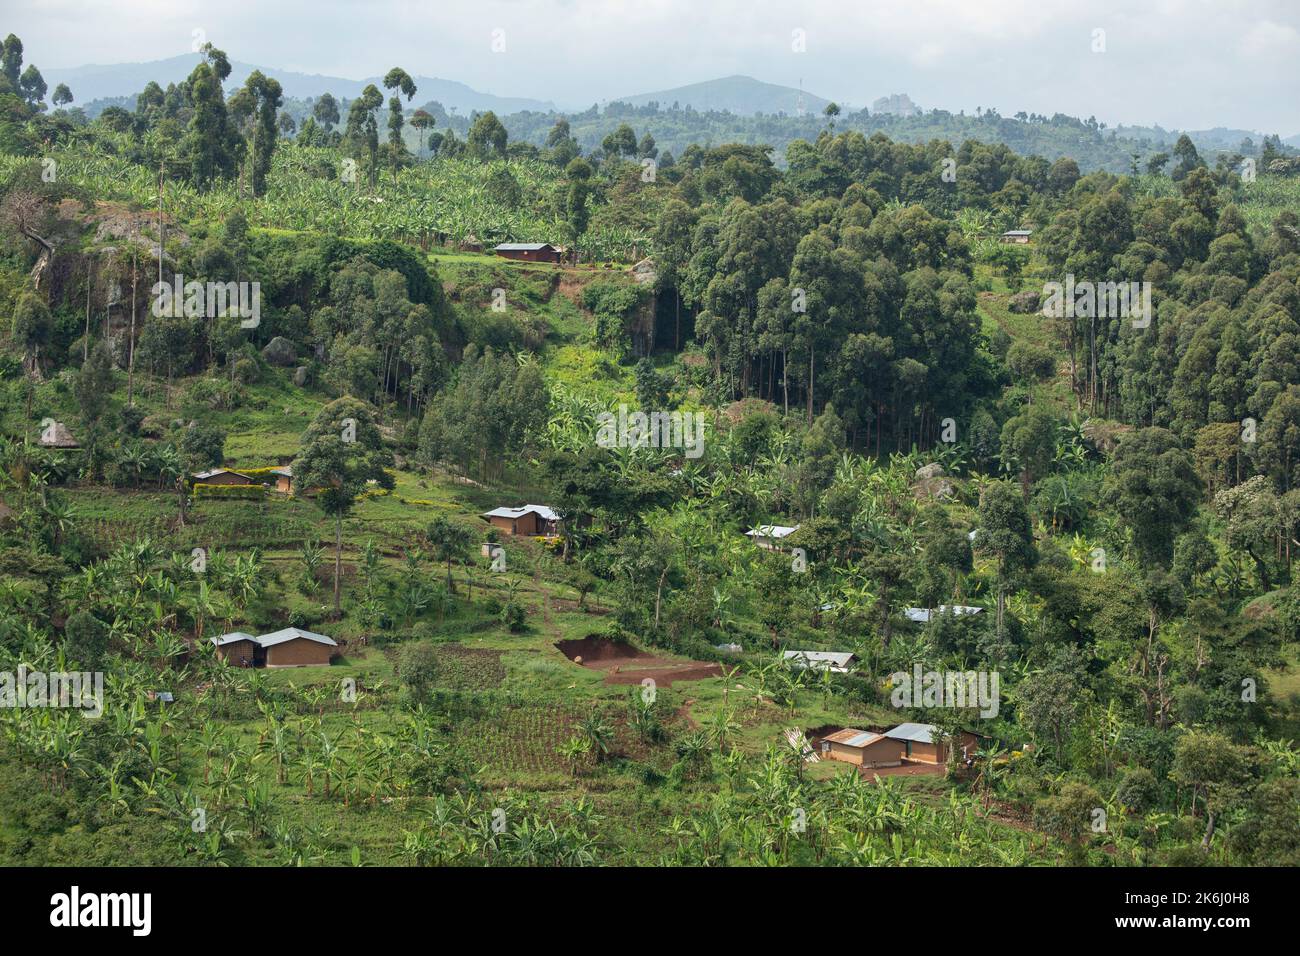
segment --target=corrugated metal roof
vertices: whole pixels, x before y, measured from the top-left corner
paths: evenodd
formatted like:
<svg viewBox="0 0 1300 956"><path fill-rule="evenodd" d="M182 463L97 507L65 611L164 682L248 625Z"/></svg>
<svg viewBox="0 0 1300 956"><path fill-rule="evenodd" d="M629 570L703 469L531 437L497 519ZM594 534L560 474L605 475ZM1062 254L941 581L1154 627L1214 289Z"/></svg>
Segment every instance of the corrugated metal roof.
<svg viewBox="0 0 1300 956"><path fill-rule="evenodd" d="M234 470L223 468L216 468L200 472L194 473L192 477L200 481L219 475L226 474L231 474L253 481L250 477Z"/></svg>
<svg viewBox="0 0 1300 956"><path fill-rule="evenodd" d="M554 248L548 243L503 243L495 246L495 250L516 251L536 251L547 248Z"/></svg>
<svg viewBox="0 0 1300 956"><path fill-rule="evenodd" d="M337 642L326 636L294 627L291 627L255 638L256 642L263 647L268 647L298 639L304 639L332 646L337 646Z"/></svg>
<svg viewBox="0 0 1300 956"><path fill-rule="evenodd" d="M553 521L560 520L558 514L548 506L528 504L517 508L501 507L484 513L480 516L486 518L495 517L518 518L529 513L535 513L544 520Z"/></svg>
<svg viewBox="0 0 1300 956"><path fill-rule="evenodd" d="M883 738L881 734L849 728L846 728L826 736L822 739L857 748L865 747Z"/></svg>
<svg viewBox="0 0 1300 956"><path fill-rule="evenodd" d="M749 536L756 536L774 538L783 538L793 533L799 529L800 525L792 526L761 525L745 533Z"/></svg>
<svg viewBox="0 0 1300 956"><path fill-rule="evenodd" d="M921 623L927 622L937 614L951 614L955 616L960 616L980 613L984 608L973 606L951 605L941 605L936 609L927 609L910 607L904 610L905 616L910 620Z"/></svg>
<svg viewBox="0 0 1300 956"><path fill-rule="evenodd" d="M933 743L933 737L934 725L915 723L903 723L892 729L885 732L885 736L891 739L909 741L927 744Z"/></svg>
<svg viewBox="0 0 1300 956"><path fill-rule="evenodd" d="M211 638L212 643L218 646L245 640L254 642L256 643L258 639L252 635L242 632L232 632Z"/></svg>

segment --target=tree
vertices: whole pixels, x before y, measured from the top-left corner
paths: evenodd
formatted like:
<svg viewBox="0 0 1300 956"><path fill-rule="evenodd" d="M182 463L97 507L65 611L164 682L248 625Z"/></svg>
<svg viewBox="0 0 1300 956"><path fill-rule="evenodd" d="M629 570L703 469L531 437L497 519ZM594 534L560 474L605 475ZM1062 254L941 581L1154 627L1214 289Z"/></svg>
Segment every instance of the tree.
<svg viewBox="0 0 1300 956"><path fill-rule="evenodd" d="M271 168L273 152L278 141L277 114L283 100L281 85L277 80L267 78L257 69L249 75L242 92L249 98L253 111L251 188L255 197L265 195L266 181Z"/></svg>
<svg viewBox="0 0 1300 956"><path fill-rule="evenodd" d="M58 107L62 107L72 103L74 98L69 88L65 83L59 83L55 88L52 98L54 105Z"/></svg>
<svg viewBox="0 0 1300 956"><path fill-rule="evenodd" d="M47 91L47 85L42 75L35 65L28 65L20 77L19 84L23 97L29 105L43 109L42 103Z"/></svg>
<svg viewBox="0 0 1300 956"><path fill-rule="evenodd" d="M184 84L185 97L192 110L189 126L181 146L182 153L188 162L190 181L200 189L206 188L216 181L233 177L238 167L240 142L233 129L221 85L232 71L225 52L215 49L210 43L201 48L204 58L194 69Z"/></svg>
<svg viewBox="0 0 1300 956"><path fill-rule="evenodd" d="M88 670L98 670L108 646L109 634L108 628L92 614L82 609L71 615L64 624L64 649L68 658Z"/></svg>
<svg viewBox="0 0 1300 956"><path fill-rule="evenodd" d="M416 85L410 76L401 68L395 66L384 76L383 86L395 94L389 98L389 118L388 123L390 160L395 182L397 170L406 154L402 136L404 123L401 96L405 96L409 103L417 91Z"/></svg>
<svg viewBox="0 0 1300 956"><path fill-rule="evenodd" d="M113 362L110 350L104 342L100 341L90 351L78 374L74 388L74 393L80 407L82 419L86 429L86 445L91 471L97 473L100 443L100 426L108 406L113 388Z"/></svg>
<svg viewBox="0 0 1300 956"><path fill-rule="evenodd" d="M313 106L312 115L325 129L326 133L331 132L334 126L338 124L340 120L339 107L337 101L329 92L324 92L316 101Z"/></svg>
<svg viewBox="0 0 1300 956"><path fill-rule="evenodd" d="M49 309L41 297L31 291L23 291L13 312L11 328L11 335L14 342L20 344L24 353L24 367L30 373L38 373L39 367L40 349L51 341L53 330L53 320Z"/></svg>
<svg viewBox="0 0 1300 956"><path fill-rule="evenodd" d="M576 243L586 231L590 215L588 207L588 199L591 193L590 180L593 174L592 166L580 157L570 161L565 170L568 186L565 196L565 217L568 223L570 241Z"/></svg>
<svg viewBox="0 0 1300 956"><path fill-rule="evenodd" d="M180 444L180 450L184 458L185 466L194 471L200 471L222 466L224 459L224 448L226 433L217 426L204 424L196 424L184 431Z"/></svg>
<svg viewBox="0 0 1300 956"><path fill-rule="evenodd" d="M410 122L411 126L417 130L419 136L418 145L418 152L422 154L424 147L424 137L427 131L435 126L436 122L435 117L424 109L416 109L412 115Z"/></svg>
<svg viewBox="0 0 1300 956"><path fill-rule="evenodd" d="M1053 753L1058 762L1065 764L1065 744L1079 718L1086 694L1086 661L1081 651L1075 646L1061 646L1053 649L1046 665L1023 680L1016 693L1018 719L1040 742L1051 741Z"/></svg>
<svg viewBox="0 0 1300 956"><path fill-rule="evenodd" d="M381 488L392 489L394 480L388 470L392 464L392 456L383 446L374 408L366 402L346 395L322 408L303 435L300 456L292 465L295 480L303 490L316 489L316 504L335 521L334 605L336 614L341 614L342 526L368 482L373 481Z"/></svg>
<svg viewBox="0 0 1300 956"><path fill-rule="evenodd" d="M376 112L383 104L383 96L373 84L368 84L357 99L350 104L345 135L353 158L364 162L368 173L368 181L372 189L376 183L379 145Z"/></svg>
<svg viewBox="0 0 1300 956"><path fill-rule="evenodd" d="M1161 567L1168 567L1172 558L1174 541L1194 516L1202 494L1202 486L1189 453L1184 450L1171 432L1159 427L1149 427L1125 436L1120 440L1103 495L1104 503L1111 507L1133 534L1134 544L1141 558Z"/></svg>
<svg viewBox="0 0 1300 956"><path fill-rule="evenodd" d="M1049 469L1055 455L1057 424L1055 418L1047 408L1040 404L1026 409L1023 413L1008 420L1002 430L1000 441L1003 457L1015 463L1020 467L1022 492L1026 499L1035 480Z"/></svg>
<svg viewBox="0 0 1300 956"><path fill-rule="evenodd" d="M608 158L614 159L620 156L631 157L636 155L638 146L637 139L633 130L628 124L622 123L612 132L605 137L602 142L602 148Z"/></svg>
<svg viewBox="0 0 1300 956"><path fill-rule="evenodd" d="M16 93L18 92L23 59L23 44L17 36L11 33L4 39L3 48L0 52L0 67L12 90Z"/></svg>
<svg viewBox="0 0 1300 956"><path fill-rule="evenodd" d="M1037 826L1066 843L1073 857L1081 856L1083 842L1091 828L1094 811L1102 806L1102 800L1093 788L1080 782L1070 782L1063 785L1058 793L1040 800L1034 807L1034 819Z"/></svg>
<svg viewBox="0 0 1300 956"><path fill-rule="evenodd" d="M467 145L472 154L483 160L494 158L505 159L508 136L506 129L493 111L488 110L477 117L471 127L466 140Z"/></svg>
<svg viewBox="0 0 1300 956"><path fill-rule="evenodd" d="M472 535L469 530L443 516L438 516L426 527L425 536L434 552L435 560L446 562L447 572L447 588L450 593L455 593L455 587L452 575L452 562L458 560L464 560L469 554L472 542Z"/></svg>
<svg viewBox="0 0 1300 956"><path fill-rule="evenodd" d="M1173 149L1173 156L1178 162L1171 174L1171 178L1176 181L1184 180L1195 168L1204 167L1204 163L1191 139L1185 134L1181 134Z"/></svg>
<svg viewBox="0 0 1300 956"><path fill-rule="evenodd" d="M994 556L996 560L997 600L996 628L999 641L1003 636L1005 597L1016 574L1033 566L1036 561L1032 526L1023 498L1010 483L1001 481L991 482L984 490L979 507L979 524L974 543L976 551Z"/></svg>
<svg viewBox="0 0 1300 956"><path fill-rule="evenodd" d="M1216 818L1231 807L1240 799L1242 786L1248 776L1243 753L1227 737L1211 732L1191 731L1179 738L1174 749L1174 761L1170 776L1175 782L1193 788L1193 813L1198 798L1203 802L1207 815L1207 824L1202 841L1202 849L1209 850L1216 824Z"/></svg>

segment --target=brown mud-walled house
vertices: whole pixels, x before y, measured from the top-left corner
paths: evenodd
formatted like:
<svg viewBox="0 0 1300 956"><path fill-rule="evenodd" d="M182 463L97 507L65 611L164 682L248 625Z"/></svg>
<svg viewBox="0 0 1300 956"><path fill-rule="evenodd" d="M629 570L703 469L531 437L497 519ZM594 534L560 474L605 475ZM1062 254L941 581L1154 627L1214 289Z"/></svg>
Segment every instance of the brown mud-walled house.
<svg viewBox="0 0 1300 956"><path fill-rule="evenodd" d="M496 246L494 250L497 255L502 257L521 261L558 263L562 261L563 253L557 248L548 243L503 243Z"/></svg>
<svg viewBox="0 0 1300 956"><path fill-rule="evenodd" d="M255 637L241 632L236 632L212 638L218 652L229 664L248 667L283 667L328 666L339 645L327 636L293 627Z"/></svg>
<svg viewBox="0 0 1300 956"><path fill-rule="evenodd" d="M547 506L530 504L516 508L502 507L484 513L480 516L494 527L505 533L513 535L536 536L553 536L559 534L561 521L557 513Z"/></svg>

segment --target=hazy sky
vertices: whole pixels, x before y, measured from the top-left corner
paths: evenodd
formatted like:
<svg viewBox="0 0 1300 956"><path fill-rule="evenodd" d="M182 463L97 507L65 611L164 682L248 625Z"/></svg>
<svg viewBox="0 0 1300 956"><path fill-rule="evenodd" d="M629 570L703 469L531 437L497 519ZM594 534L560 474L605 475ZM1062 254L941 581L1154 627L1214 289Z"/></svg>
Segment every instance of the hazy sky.
<svg viewBox="0 0 1300 956"><path fill-rule="evenodd" d="M1019 111L1095 116L1104 121L1199 129L1219 125L1300 134L1300 0L675 0L139 0L6 0L0 29L22 37L30 60L42 68L152 60L190 51L195 29L240 62L355 78L380 74L395 64L419 74L458 80L484 92L549 99L565 108L742 72L776 84L803 85L813 93L860 107L887 93L906 92L924 108L967 109L995 106L1006 116ZM1093 52L1095 30L1104 30L1104 52ZM795 53L794 31L803 31L806 50ZM494 30L504 42L504 52L493 52Z"/></svg>

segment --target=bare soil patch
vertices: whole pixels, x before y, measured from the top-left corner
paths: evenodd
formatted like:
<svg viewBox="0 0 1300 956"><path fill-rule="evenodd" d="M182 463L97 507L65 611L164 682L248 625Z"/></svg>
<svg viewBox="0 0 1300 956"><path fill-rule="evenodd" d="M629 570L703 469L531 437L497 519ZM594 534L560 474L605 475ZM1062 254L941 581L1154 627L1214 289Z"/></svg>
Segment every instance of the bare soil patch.
<svg viewBox="0 0 1300 956"><path fill-rule="evenodd" d="M557 642L554 646L571 661L586 667L606 672L605 684L639 684L646 678L652 678L658 686L671 687L674 681L695 680L721 676L723 670L719 664L677 661L653 655L627 644L593 637Z"/></svg>

